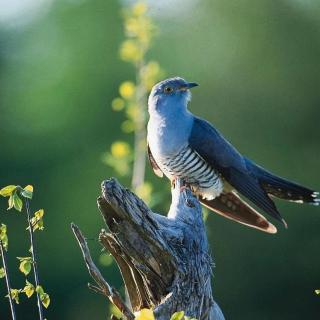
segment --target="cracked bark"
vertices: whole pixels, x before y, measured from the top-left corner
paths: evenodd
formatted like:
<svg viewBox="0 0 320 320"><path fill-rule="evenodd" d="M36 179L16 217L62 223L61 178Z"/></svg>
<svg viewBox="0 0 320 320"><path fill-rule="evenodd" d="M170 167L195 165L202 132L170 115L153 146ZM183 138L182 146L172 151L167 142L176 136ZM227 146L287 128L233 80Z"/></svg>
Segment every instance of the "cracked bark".
<svg viewBox="0 0 320 320"><path fill-rule="evenodd" d="M202 215L201 205L188 189L180 193L181 182L178 180L175 187L172 191L172 203L167 217L152 212L141 199L129 190L123 187L113 178L102 183L102 194L98 199L98 206L106 224L109 230L101 230L99 237L100 242L113 256L118 265L124 282L127 289L133 311L137 311L143 308L153 308L157 320L168 320L174 312L183 310L187 316L202 320L223 320L224 317L218 305L213 299L211 283L213 261L209 253L208 243Z"/></svg>

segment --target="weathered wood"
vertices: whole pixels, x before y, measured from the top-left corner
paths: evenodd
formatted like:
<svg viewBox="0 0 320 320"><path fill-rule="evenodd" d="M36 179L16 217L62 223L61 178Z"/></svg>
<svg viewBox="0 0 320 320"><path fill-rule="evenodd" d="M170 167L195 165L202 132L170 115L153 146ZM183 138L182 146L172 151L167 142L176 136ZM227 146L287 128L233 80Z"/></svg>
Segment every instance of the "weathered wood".
<svg viewBox="0 0 320 320"><path fill-rule="evenodd" d="M102 196L98 198L98 205L109 231L102 230L99 237L101 243L114 257L120 269L134 312L144 307L153 308L157 320L168 320L174 312L183 310L187 316L196 318L200 320L220 320L225 319L218 305L214 302L211 288L212 266L212 259L208 250L208 243L200 203L187 188L181 193L181 182L177 181L175 188L172 192L172 202L167 218L152 212L143 201L130 191L122 187L115 179L102 182Z"/></svg>
<svg viewBox="0 0 320 320"><path fill-rule="evenodd" d="M127 320L134 320L134 315L126 305L121 298L118 292L105 281L101 273L94 263L91 257L89 249L86 241L82 233L78 227L72 222L71 227L80 247L89 273L98 286L95 286L89 283L88 285L90 289L98 293L105 295L110 301L112 303L117 306Z"/></svg>

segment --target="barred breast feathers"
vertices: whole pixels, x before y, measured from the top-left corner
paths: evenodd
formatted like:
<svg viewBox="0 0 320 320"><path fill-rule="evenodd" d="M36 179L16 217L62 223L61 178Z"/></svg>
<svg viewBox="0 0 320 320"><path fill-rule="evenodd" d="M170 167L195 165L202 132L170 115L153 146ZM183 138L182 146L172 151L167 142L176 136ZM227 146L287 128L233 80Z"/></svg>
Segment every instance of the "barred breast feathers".
<svg viewBox="0 0 320 320"><path fill-rule="evenodd" d="M170 178L178 177L183 179L192 186L196 194L200 195L204 198L211 200L215 198L221 194L223 187L222 181L219 175L212 167L208 165L202 157L188 146L184 146L176 155L167 156L162 158L159 164L164 173Z"/></svg>

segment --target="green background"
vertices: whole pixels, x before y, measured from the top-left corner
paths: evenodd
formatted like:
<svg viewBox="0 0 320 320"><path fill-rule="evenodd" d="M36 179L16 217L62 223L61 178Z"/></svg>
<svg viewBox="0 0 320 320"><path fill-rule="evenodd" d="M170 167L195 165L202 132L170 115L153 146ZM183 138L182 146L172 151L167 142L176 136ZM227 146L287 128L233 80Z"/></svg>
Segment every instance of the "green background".
<svg viewBox="0 0 320 320"><path fill-rule="evenodd" d="M101 155L110 148L111 141L129 138L119 130L124 115L111 111L111 100L118 95L118 86L123 80L134 79L134 68L118 59L118 49L124 37L120 12L122 3L108 0L74 1L57 1L28 23L19 18L0 23L0 187L8 184L35 185L35 195L32 205L33 209L45 208L45 232L37 234L41 280L51 297L51 305L46 313L47 319L105 319L110 307L104 298L90 292L86 287L89 278L70 227L72 221L79 225L88 237L94 257L99 257L100 247L96 239L103 222L96 206L101 181L115 173L101 162ZM199 83L200 87L193 90L192 111L213 123L241 152L274 172L319 190L320 132L319 128L320 110L319 70L320 44L320 6L317 0L206 1L166 1L159 4L152 1L151 10L159 32L148 57L159 61L168 76L178 75ZM315 295L314 289L320 288L320 267L319 208L276 201L289 226L288 231L278 224L279 233L275 235L264 234L224 219L216 215L210 215L207 220L208 235L216 265L213 282L215 296L227 319L317 319L320 314L320 297ZM24 256L29 248L23 215L6 211L6 199L0 199L1 221L8 225L10 263L13 287L23 287L24 277L18 270L17 256ZM147 174L156 190L166 193L166 201L155 210L167 212L170 198L169 183L154 176L148 165ZM18 308L18 319L36 319L35 299L32 304L23 297ZM122 284L115 264L107 268L101 267L107 280L118 288ZM7 298L0 298L0 319L9 319ZM0 281L0 297L6 295L4 280ZM130 186L129 179L120 179L125 185Z"/></svg>

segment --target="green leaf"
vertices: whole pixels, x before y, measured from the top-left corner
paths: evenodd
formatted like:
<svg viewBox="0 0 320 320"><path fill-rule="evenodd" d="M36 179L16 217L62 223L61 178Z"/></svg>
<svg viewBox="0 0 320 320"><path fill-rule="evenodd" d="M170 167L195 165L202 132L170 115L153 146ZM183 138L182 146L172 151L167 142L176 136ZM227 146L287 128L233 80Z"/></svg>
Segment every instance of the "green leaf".
<svg viewBox="0 0 320 320"><path fill-rule="evenodd" d="M43 286L38 285L36 288L36 292L40 295L41 298L41 295L45 294L44 293L44 291L42 287Z"/></svg>
<svg viewBox="0 0 320 320"><path fill-rule="evenodd" d="M45 293L42 287L42 285L41 287L40 285L36 287L36 292L39 294L40 298L40 299L42 303L45 308L49 308L48 307L50 303L50 298L49 294Z"/></svg>
<svg viewBox="0 0 320 320"><path fill-rule="evenodd" d="M109 304L109 314L110 314L114 315L117 319L121 319L122 315L121 311L113 304L111 304L113 303Z"/></svg>
<svg viewBox="0 0 320 320"><path fill-rule="evenodd" d="M35 291L35 289L32 283L31 283L27 280L26 279L26 284L22 291L23 292L27 295L28 298L30 298L33 294Z"/></svg>
<svg viewBox="0 0 320 320"><path fill-rule="evenodd" d="M32 185L28 185L21 191L21 195L26 198L31 199L32 199L33 193L33 187Z"/></svg>
<svg viewBox="0 0 320 320"><path fill-rule="evenodd" d="M99 258L99 260L100 264L107 267L111 265L113 262L114 261L112 255L104 253L102 253Z"/></svg>
<svg viewBox="0 0 320 320"><path fill-rule="evenodd" d="M17 258L20 262L19 269L23 274L28 275L30 273L32 266L32 262L33 262L31 257L17 257Z"/></svg>
<svg viewBox="0 0 320 320"><path fill-rule="evenodd" d="M21 262L19 266L19 269L24 275L28 275L30 273L32 266L31 262L26 260L25 260Z"/></svg>
<svg viewBox="0 0 320 320"><path fill-rule="evenodd" d="M22 200L20 198L17 193L16 191L13 195L13 205L16 210L20 212L21 212L23 204Z"/></svg>
<svg viewBox="0 0 320 320"><path fill-rule="evenodd" d="M320 289L316 289L315 292L317 295L320 295Z"/></svg>
<svg viewBox="0 0 320 320"><path fill-rule="evenodd" d="M4 278L5 276L5 272L4 268L0 268L0 278Z"/></svg>
<svg viewBox="0 0 320 320"><path fill-rule="evenodd" d="M42 303L45 308L49 308L48 307L50 304L50 298L49 294L45 293L42 297L41 299Z"/></svg>
<svg viewBox="0 0 320 320"><path fill-rule="evenodd" d="M5 224L1 224L0 229L0 239L2 242L3 246L7 252L8 247L8 243L7 228Z"/></svg>
<svg viewBox="0 0 320 320"><path fill-rule="evenodd" d="M32 262L32 257L17 257L17 258L20 262L24 261L28 261Z"/></svg>
<svg viewBox="0 0 320 320"><path fill-rule="evenodd" d="M44 217L44 211L42 208L34 213L34 217L31 218L31 224L33 227L33 231L37 230L43 230L44 228L43 215ZM30 227L27 227L27 231L29 228Z"/></svg>
<svg viewBox="0 0 320 320"><path fill-rule="evenodd" d="M1 239L3 246L6 251L8 250L8 237L9 236L5 235L4 234L3 239Z"/></svg>
<svg viewBox="0 0 320 320"><path fill-rule="evenodd" d="M0 195L4 197L6 197L11 196L14 191L15 191L17 186L13 185L9 185L5 187L0 190Z"/></svg>
<svg viewBox="0 0 320 320"><path fill-rule="evenodd" d="M12 289L10 290L11 296L11 297L18 305L19 303L19 295L21 291L21 289ZM9 295L6 295L6 297L9 297Z"/></svg>
<svg viewBox="0 0 320 320"><path fill-rule="evenodd" d="M180 312L176 312L171 316L170 320L179 320L183 319L184 315L184 311L178 311Z"/></svg>
<svg viewBox="0 0 320 320"><path fill-rule="evenodd" d="M5 224L1 224L0 229L0 240L4 240L2 239L7 233L7 226Z"/></svg>
<svg viewBox="0 0 320 320"><path fill-rule="evenodd" d="M7 210L9 210L13 208L14 204L13 198L14 200L13 195L10 195L9 199L8 200L8 206Z"/></svg>

